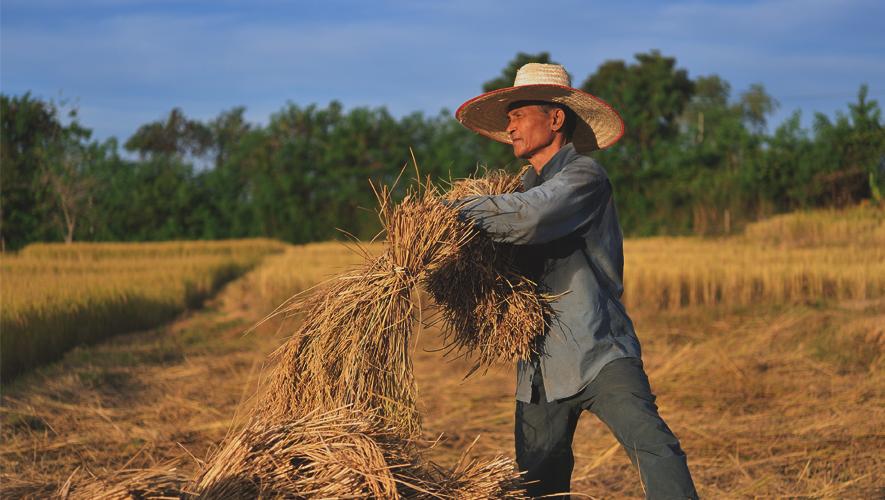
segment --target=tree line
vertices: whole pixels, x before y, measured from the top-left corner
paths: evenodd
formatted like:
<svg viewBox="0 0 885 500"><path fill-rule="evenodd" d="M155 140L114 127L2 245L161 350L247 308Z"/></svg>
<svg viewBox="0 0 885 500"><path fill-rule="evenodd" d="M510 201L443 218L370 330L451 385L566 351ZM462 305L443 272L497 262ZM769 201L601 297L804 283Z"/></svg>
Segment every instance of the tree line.
<svg viewBox="0 0 885 500"><path fill-rule="evenodd" d="M346 109L336 101L324 106L287 103L262 126L246 121L244 107L227 110L208 121L193 120L176 107L162 120L143 125L121 145L116 138L96 142L73 108L26 95L2 95L0 114L0 241L4 249L16 249L35 241L126 241L233 238L266 236L296 243L339 238L343 231L368 239L378 231L374 195L367 181L391 185L414 154L422 173L442 181L469 175L480 167L519 169L508 146L494 143L461 127L447 110L429 116L418 112L397 119L383 107ZM851 204L867 199L879 203L885 179L885 141L880 106L861 85L856 100L832 118L817 112L811 129L802 128L798 111L769 133L767 121L779 104L758 84L735 94L728 82L716 75L692 77L671 57L652 51L636 55L633 61L609 60L581 82L581 88L612 103L626 121L626 136L614 147L594 154L612 177L623 230L629 235L731 233L750 220L789 210ZM484 92L511 85L517 68L528 62L552 62L549 53L518 54L498 76L485 83Z"/></svg>

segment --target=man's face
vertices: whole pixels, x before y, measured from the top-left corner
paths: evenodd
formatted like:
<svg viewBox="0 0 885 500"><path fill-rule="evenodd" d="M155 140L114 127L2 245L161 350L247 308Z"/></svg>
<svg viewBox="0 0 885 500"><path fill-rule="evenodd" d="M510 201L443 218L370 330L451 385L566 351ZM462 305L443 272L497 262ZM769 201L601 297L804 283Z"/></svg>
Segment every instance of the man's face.
<svg viewBox="0 0 885 500"><path fill-rule="evenodd" d="M513 108L508 113L508 120L507 131L512 141L514 156L523 159L530 159L534 154L550 145L554 141L555 133L553 128L554 122L553 113L549 113L537 104L529 104Z"/></svg>

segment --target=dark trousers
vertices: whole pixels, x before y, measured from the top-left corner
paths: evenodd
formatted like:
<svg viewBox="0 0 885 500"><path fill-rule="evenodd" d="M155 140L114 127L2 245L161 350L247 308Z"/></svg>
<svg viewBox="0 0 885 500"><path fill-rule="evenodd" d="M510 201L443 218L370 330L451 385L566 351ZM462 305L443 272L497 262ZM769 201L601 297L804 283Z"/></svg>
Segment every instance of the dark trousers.
<svg viewBox="0 0 885 500"><path fill-rule="evenodd" d="M545 396L540 370L536 370L531 404L517 401L515 437L517 461L521 471L525 471L525 480L529 482L529 492L533 497L568 492L574 463L572 442L579 416L584 409L592 412L606 424L626 451L639 474L648 499L675 499L698 498L687 466L686 457L677 439L659 415L641 360L634 358L622 358L610 362L586 388L573 397L548 403Z"/></svg>

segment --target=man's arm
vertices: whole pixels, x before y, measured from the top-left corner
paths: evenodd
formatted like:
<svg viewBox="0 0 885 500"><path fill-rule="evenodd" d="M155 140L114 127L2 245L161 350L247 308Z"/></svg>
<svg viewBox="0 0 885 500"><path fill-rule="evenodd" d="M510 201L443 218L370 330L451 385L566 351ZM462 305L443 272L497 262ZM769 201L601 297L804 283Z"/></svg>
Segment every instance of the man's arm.
<svg viewBox="0 0 885 500"><path fill-rule="evenodd" d="M602 169L571 163L550 180L525 192L488 196L475 196L462 199L461 215L472 220L496 242L517 244L541 244L563 237L592 222L602 213L611 196L611 184Z"/></svg>

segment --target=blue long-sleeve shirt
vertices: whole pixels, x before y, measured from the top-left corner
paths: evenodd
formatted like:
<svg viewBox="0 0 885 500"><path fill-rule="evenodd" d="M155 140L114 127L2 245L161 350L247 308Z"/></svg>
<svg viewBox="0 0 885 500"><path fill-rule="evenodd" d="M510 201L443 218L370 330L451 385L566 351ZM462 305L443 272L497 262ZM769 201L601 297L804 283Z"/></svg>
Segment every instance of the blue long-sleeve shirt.
<svg viewBox="0 0 885 500"><path fill-rule="evenodd" d="M556 314L542 340L542 352L536 361L520 361L517 367L517 400L530 402L532 393L531 382L536 369L540 369L548 402L573 396L590 383L607 363L617 358L641 356L641 349L633 325L620 300L623 290L623 238L616 211L611 184L604 169L591 158L577 153L573 145L567 144L554 155L538 174L530 168L522 179L524 192L465 198L460 214L471 219L495 241L520 245L519 259L525 272L551 294L563 294L553 305Z"/></svg>

